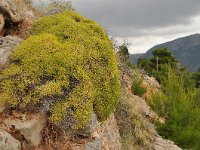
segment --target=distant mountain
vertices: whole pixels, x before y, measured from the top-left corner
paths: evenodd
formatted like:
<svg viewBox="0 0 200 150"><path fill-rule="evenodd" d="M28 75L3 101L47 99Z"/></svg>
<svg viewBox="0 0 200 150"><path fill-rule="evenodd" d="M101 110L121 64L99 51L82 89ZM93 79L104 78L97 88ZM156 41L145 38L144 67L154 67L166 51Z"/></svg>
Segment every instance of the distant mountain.
<svg viewBox="0 0 200 150"><path fill-rule="evenodd" d="M138 59L144 55L144 53L140 53L136 54L130 54L130 61L134 64L136 64Z"/></svg>
<svg viewBox="0 0 200 150"><path fill-rule="evenodd" d="M152 56L152 51L159 48L166 48L172 51L173 55L179 60L181 64L185 66L191 71L196 71L200 65L200 34L194 34L188 36L179 38L172 41L167 42L162 44L157 45L148 50L142 57L147 57L147 58Z"/></svg>

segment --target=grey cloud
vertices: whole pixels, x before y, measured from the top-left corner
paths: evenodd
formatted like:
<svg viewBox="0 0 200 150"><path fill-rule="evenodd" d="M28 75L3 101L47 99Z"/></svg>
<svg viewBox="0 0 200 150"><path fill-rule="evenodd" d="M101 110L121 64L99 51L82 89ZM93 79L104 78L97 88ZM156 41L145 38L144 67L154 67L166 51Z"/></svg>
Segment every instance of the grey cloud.
<svg viewBox="0 0 200 150"><path fill-rule="evenodd" d="M112 34L116 34L122 37L135 36L141 34L145 34L149 28L151 30L158 28L162 28L175 25L190 25L192 17L197 16L200 12L200 0L72 0L72 3L78 11L85 16L91 18L95 20L101 24ZM144 31L145 28L145 33Z"/></svg>
<svg viewBox="0 0 200 150"><path fill-rule="evenodd" d="M156 44L158 44L173 39L195 33L200 32L199 28L200 24L200 0L71 0L74 7L78 11L84 16L93 19L102 25L110 35L116 35L119 40L128 39L131 43L135 43L130 47L130 53L143 52ZM36 4L40 5L43 3L49 2L51 0L33 0ZM192 19L196 16L195 20Z"/></svg>

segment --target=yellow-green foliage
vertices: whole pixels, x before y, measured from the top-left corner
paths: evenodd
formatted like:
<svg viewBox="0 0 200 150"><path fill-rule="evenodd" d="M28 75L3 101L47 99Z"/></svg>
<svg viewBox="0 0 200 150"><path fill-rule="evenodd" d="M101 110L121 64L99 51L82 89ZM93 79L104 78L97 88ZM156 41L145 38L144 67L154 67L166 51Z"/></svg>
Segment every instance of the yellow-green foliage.
<svg viewBox="0 0 200 150"><path fill-rule="evenodd" d="M18 108L29 108L35 107L43 110L49 102L49 107L46 111L51 112L50 120L57 124L65 120L67 115L73 119L73 128L78 128L83 127L91 116L93 111L96 113L100 121L105 120L117 105L120 93L120 87L118 71L111 43L103 29L97 24L94 21L86 19L74 12L63 12L65 13L44 17L35 22L32 29L32 33L33 35L19 45L15 50L10 60L10 65L2 73L1 88L0 99L7 101L15 107Z"/></svg>

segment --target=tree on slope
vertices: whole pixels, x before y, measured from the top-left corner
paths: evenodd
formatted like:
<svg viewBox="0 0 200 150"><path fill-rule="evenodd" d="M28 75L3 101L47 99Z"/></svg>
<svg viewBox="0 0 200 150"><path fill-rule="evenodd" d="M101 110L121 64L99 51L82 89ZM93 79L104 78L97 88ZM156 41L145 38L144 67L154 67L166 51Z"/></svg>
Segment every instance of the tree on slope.
<svg viewBox="0 0 200 150"><path fill-rule="evenodd" d="M154 76L160 83L161 79L161 78L166 77L167 74L166 73L168 66L175 70L178 63L178 62L169 50L165 48L161 48L163 49L157 49L152 52L153 56L149 59L145 58L141 58L138 60L138 64L140 68L143 68L146 72L147 70L148 74Z"/></svg>

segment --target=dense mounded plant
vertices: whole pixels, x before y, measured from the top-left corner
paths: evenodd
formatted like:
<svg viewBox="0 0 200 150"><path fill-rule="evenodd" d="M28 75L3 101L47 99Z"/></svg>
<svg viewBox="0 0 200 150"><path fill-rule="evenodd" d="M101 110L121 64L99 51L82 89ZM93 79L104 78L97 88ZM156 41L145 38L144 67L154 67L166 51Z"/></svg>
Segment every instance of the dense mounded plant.
<svg viewBox="0 0 200 150"><path fill-rule="evenodd" d="M44 17L35 22L31 31L33 35L19 45L15 50L10 59L10 64L7 69L3 70L1 73L2 77L1 78L0 100L1 102L5 101L11 104L14 108L19 109L38 110L48 112L50 121L58 125L63 124L76 128L81 128L86 124L94 111L100 121L105 120L117 105L120 93L120 87L118 71L113 51L112 45L108 37L102 28L98 24L91 20L84 18L75 12L66 11L66 12L60 14Z"/></svg>

